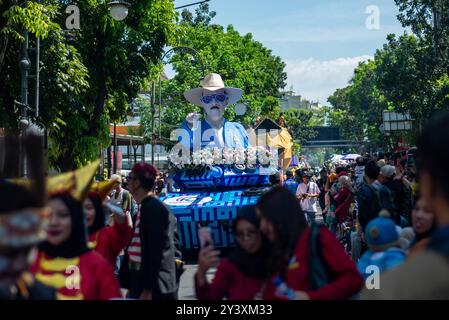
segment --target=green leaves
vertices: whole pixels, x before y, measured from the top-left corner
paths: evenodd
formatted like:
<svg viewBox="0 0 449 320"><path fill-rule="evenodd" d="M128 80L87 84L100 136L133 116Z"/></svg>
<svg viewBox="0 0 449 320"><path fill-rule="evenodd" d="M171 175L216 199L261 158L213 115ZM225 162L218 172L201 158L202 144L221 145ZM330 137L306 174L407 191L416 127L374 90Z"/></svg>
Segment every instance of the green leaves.
<svg viewBox="0 0 449 320"><path fill-rule="evenodd" d="M6 107L5 112L0 113L0 127L17 128L17 116L13 108L13 101L20 98L20 72L17 65L24 28L30 32L31 47L35 46L35 36L43 38L41 50L41 78L40 93L41 117L36 120L48 129L51 141L50 164L57 169L68 170L83 164L98 157L100 148L105 147L110 143L109 134L109 122L122 122L130 111L128 105L143 87L149 77L154 77L161 68L159 61L164 47L170 42L174 40L176 15L171 0L132 0L128 18L121 22L114 21L109 13L106 0L84 0L77 3L80 10L81 22L81 30L76 32L74 41L69 42L62 36L65 20L64 8L68 1L56 0L28 1L25 7L7 5L0 1L0 75L0 87L4 88L0 94L0 105ZM30 80L30 99L34 93L34 83ZM31 62L34 63L34 55L30 53ZM1 56L5 50L4 63ZM35 65L31 65L34 74Z"/></svg>
<svg viewBox="0 0 449 320"><path fill-rule="evenodd" d="M59 25L53 21L57 14L58 6L29 1L25 7L22 7L18 5L14 5L7 9L2 15L6 20L5 26L0 31L2 33L11 35L16 39L23 40L22 30L26 29L37 37L44 39L48 36L50 32L61 30L60 29Z"/></svg>

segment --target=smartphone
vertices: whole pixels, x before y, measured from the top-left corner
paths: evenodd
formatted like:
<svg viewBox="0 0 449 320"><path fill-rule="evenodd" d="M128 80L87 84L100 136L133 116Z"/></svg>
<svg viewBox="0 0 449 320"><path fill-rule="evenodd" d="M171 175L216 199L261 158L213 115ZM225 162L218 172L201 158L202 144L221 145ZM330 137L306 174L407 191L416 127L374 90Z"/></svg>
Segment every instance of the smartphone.
<svg viewBox="0 0 449 320"><path fill-rule="evenodd" d="M109 201L105 203L105 206L114 213L118 215L124 215L124 212L122 208L115 203L111 201Z"/></svg>
<svg viewBox="0 0 449 320"><path fill-rule="evenodd" d="M205 248L210 246L213 247L213 242L212 238L211 229L210 227L200 227L198 230L198 236L200 244L200 248Z"/></svg>

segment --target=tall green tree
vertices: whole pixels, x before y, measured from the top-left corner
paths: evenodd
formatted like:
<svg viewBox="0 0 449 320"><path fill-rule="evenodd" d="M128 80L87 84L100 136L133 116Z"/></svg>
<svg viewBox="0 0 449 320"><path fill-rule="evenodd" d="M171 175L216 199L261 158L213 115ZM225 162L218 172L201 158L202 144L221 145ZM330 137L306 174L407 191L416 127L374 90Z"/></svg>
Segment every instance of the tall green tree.
<svg viewBox="0 0 449 320"><path fill-rule="evenodd" d="M98 0L88 0L79 4L82 17L83 25L77 37L75 47L79 50L89 74L89 87L86 93L74 97L74 107L78 112L67 111L66 116L72 116L72 124L76 124L77 132L73 132L73 127L68 125L55 132L53 136L58 151L55 155L54 160L60 167L69 168L85 162L98 156L100 147L109 145L109 123L123 121L129 111L128 106L132 99L136 97L138 92L160 69L160 58L164 48L173 38L175 27L175 14L173 8L173 2L169 0L137 0L132 2L129 11L129 15L125 20L118 22L113 20L104 1ZM74 150L76 157L71 156L70 150Z"/></svg>
<svg viewBox="0 0 449 320"><path fill-rule="evenodd" d="M9 109L10 116L1 115L0 121L13 128L17 115L12 106L12 102L19 96L17 60L21 34L25 28L36 35L48 36L49 41L42 48L41 118L35 120L49 131L51 146L49 153L50 163L56 168L67 171L99 156L101 148L110 145L109 130L109 123L122 121L127 115L129 102L137 96L138 91L148 83L148 79L154 77L161 70L160 59L164 47L173 40L176 23L176 15L173 8L173 2L169 0L132 0L128 17L123 21L117 22L110 16L107 2L102 0L88 0L77 3L81 17L81 30L77 32L75 40L68 44L62 36L61 27L65 21L64 7L69 3L65 0L42 0L40 4L30 1L25 9L16 6L17 0L2 0L1 5L8 5L6 14L2 15L0 53L5 51L0 82L8 89L1 99ZM4 69L10 70L5 76ZM6 35L9 41L3 40Z"/></svg>
<svg viewBox="0 0 449 320"><path fill-rule="evenodd" d="M447 13L449 12L449 0L395 0L400 12L398 19L404 27L409 27L415 35L424 46L429 46L433 49L427 52L429 58L433 59L432 63L436 72L446 72L449 76L449 17Z"/></svg>
<svg viewBox="0 0 449 320"><path fill-rule="evenodd" d="M310 139L314 138L317 133L313 128L314 113L310 110L302 109L289 109L283 112L285 120L292 137L298 145L302 145Z"/></svg>
<svg viewBox="0 0 449 320"><path fill-rule="evenodd" d="M24 29L29 30L30 47L36 47L36 37L41 37L42 41L40 72L40 94L41 110L50 114L46 116L47 127L56 128L64 122L61 116L62 110L68 106L71 100L70 96L80 94L88 88L87 76L87 70L81 61L81 57L76 48L65 41L62 29L58 21L61 17L62 8L57 1L46 0L38 3L30 1L26 3L10 0L0 0L0 7L0 58L0 126L12 132L18 131L18 122L20 110L13 101L20 101L20 89L21 81L18 63L24 38ZM29 99L30 107L34 108L34 101L35 85L34 80L29 79ZM34 75L36 67L34 63L34 53L30 51L31 67L30 74ZM32 118L33 121L42 124L44 120Z"/></svg>

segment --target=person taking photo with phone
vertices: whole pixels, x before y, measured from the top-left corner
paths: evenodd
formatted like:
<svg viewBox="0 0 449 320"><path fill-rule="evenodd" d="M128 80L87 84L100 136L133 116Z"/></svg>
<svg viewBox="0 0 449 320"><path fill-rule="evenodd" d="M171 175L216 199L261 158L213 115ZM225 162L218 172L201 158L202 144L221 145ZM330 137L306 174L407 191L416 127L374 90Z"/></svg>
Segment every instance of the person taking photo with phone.
<svg viewBox="0 0 449 320"><path fill-rule="evenodd" d="M260 222L257 216L254 206L248 206L241 208L234 222L233 228L237 243L237 248L229 257L219 261L219 251L214 249L212 244L200 249L198 260L198 269L195 275L195 285L196 295L199 300L219 300L226 298L229 300L249 300L260 299L266 282L270 275L267 269L267 265L266 261L268 254L267 241L260 231L259 226ZM206 277L208 270L218 264L213 282L209 283Z"/></svg>

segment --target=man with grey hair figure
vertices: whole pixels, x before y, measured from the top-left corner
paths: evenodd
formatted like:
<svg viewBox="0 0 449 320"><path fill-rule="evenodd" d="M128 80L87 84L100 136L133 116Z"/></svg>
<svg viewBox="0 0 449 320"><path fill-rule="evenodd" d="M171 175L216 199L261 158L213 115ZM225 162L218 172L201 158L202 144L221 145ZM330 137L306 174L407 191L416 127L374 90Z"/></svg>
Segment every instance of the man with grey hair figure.
<svg viewBox="0 0 449 320"><path fill-rule="evenodd" d="M187 136L181 137L181 144L191 150L201 149L205 147L216 147L220 149L241 147L246 149L249 145L249 141L247 133L243 126L239 123L226 121L224 114L226 107L239 101L243 94L243 90L236 88L226 87L220 75L215 73L207 74L201 82L201 87L196 88L189 90L184 93L186 100L202 108L204 112L204 117L201 121L196 113L189 114L180 128L186 130Z"/></svg>

